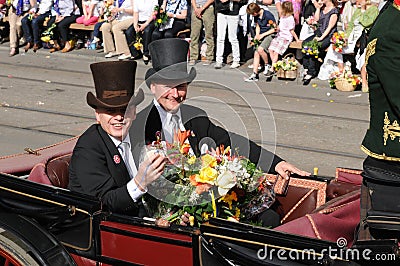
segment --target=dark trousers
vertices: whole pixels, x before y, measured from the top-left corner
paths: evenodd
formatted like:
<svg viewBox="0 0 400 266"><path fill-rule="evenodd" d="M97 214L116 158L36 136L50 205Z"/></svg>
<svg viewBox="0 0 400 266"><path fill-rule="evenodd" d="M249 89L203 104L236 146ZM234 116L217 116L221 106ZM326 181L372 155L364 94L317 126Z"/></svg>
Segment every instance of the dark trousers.
<svg viewBox="0 0 400 266"><path fill-rule="evenodd" d="M100 21L102 22L97 22L94 27L93 34L94 37L100 38L103 36L100 33L100 27L103 26L101 25L107 21Z"/></svg>
<svg viewBox="0 0 400 266"><path fill-rule="evenodd" d="M142 54L141 51L136 49L133 45L134 41L135 43L136 36L136 32L134 28L133 23L125 32L125 34L129 49L132 56L133 57L137 57L141 55Z"/></svg>
<svg viewBox="0 0 400 266"><path fill-rule="evenodd" d="M22 27L26 41L32 43L33 41L36 45L40 43L40 37L41 31L40 33L41 27L42 27L46 17L47 17L52 13L49 11L47 12L39 15L31 20L28 19L29 16L26 16L22 19L21 24L22 22Z"/></svg>
<svg viewBox="0 0 400 266"><path fill-rule="evenodd" d="M152 41L158 40L164 38L176 38L176 36L178 32L183 30L186 28L186 24L183 20L179 20L175 19L173 24L172 27L172 28L162 31L161 32L158 28L153 31L152 36Z"/></svg>
<svg viewBox="0 0 400 266"><path fill-rule="evenodd" d="M142 37L143 39L143 55L148 56L149 56L149 51L148 47L152 39L152 34L155 28L154 23L152 22L144 29ZM135 41L136 33L136 32L133 25L131 25L125 32L125 34L128 44L132 44L131 43ZM132 46L130 45L129 48L131 53L133 57L140 55L141 52L137 50ZM139 24L143 24L145 22L139 22Z"/></svg>
<svg viewBox="0 0 400 266"><path fill-rule="evenodd" d="M304 55L303 60L303 67L308 70L307 73L308 74L315 77L318 75L320 64L318 60L319 59L314 57L316 56ZM322 62L326 54L325 50L330 46L330 37L326 37L326 38L322 40L320 50L319 48L319 53L318 57L322 59ZM311 40L317 36L315 35L310 36L310 37L303 41L303 44Z"/></svg>
<svg viewBox="0 0 400 266"><path fill-rule="evenodd" d="M57 27L54 29L53 34L54 32L53 39L55 39L56 40L60 38L61 40L65 42L69 40L68 34L69 32L69 26L76 21L77 16L76 15L72 15L70 16L64 17L64 19L57 23ZM55 21L56 17L54 16L52 16L48 22L48 26L46 27L50 27Z"/></svg>

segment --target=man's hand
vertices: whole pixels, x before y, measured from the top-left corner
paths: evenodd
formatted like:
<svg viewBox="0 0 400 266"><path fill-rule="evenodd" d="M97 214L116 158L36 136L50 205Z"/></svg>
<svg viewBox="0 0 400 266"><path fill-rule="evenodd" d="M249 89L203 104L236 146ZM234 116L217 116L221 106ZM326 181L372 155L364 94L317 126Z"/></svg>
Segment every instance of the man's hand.
<svg viewBox="0 0 400 266"><path fill-rule="evenodd" d="M301 176L308 176L312 174L301 170L289 163L285 161L282 161L278 163L275 168L275 171L284 178L288 179L291 173L293 173L297 174Z"/></svg>
<svg viewBox="0 0 400 266"><path fill-rule="evenodd" d="M196 17L200 19L202 18L202 14L203 10L202 8L195 7L194 10Z"/></svg>
<svg viewBox="0 0 400 266"><path fill-rule="evenodd" d="M148 24L144 23L145 24L140 24L138 30L139 32L144 31L146 27Z"/></svg>
<svg viewBox="0 0 400 266"><path fill-rule="evenodd" d="M186 211L183 215L182 214L180 218L181 220L180 225L185 226L189 225L194 226L190 224L190 213L189 215Z"/></svg>
<svg viewBox="0 0 400 266"><path fill-rule="evenodd" d="M165 160L166 158L160 154L155 152L149 152L146 159L141 163L139 167L138 172L134 179L139 188L143 191L145 191L146 187L154 181L160 177L163 172L165 164Z"/></svg>

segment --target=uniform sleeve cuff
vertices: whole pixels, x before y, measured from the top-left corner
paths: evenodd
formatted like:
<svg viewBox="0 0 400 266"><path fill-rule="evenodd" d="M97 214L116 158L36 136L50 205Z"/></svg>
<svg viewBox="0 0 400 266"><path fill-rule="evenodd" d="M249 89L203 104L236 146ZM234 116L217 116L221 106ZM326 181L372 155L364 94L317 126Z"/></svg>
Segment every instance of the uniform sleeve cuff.
<svg viewBox="0 0 400 266"><path fill-rule="evenodd" d="M137 186L134 180L134 178L127 183L127 189L130 196L135 203L141 196L142 196L147 192L147 188L143 191Z"/></svg>

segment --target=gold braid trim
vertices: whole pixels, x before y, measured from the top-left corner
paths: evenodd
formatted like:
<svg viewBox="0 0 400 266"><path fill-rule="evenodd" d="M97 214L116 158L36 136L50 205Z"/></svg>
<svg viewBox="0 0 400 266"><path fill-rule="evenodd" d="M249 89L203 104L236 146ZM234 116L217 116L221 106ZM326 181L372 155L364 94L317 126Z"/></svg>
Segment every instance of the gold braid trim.
<svg viewBox="0 0 400 266"><path fill-rule="evenodd" d="M384 122L383 131L384 146L386 146L387 142L387 138L388 140L389 136L392 141L395 140L396 137L400 137L400 127L396 119L391 125L389 118L388 119L388 114L389 113L385 112Z"/></svg>
<svg viewBox="0 0 400 266"><path fill-rule="evenodd" d="M303 201L315 191L314 189L310 189L295 205L291 208L281 221L281 223L285 223L284 222L298 207Z"/></svg>
<svg viewBox="0 0 400 266"><path fill-rule="evenodd" d="M319 211L319 213L324 214L328 214L338 210L353 202L349 202L338 206L329 208Z"/></svg>
<svg viewBox="0 0 400 266"><path fill-rule="evenodd" d="M362 145L361 148L361 150L369 156L374 158L383 160L392 161L400 161L400 158L398 157L394 157L386 156L385 153L381 154L378 154L370 151L369 149Z"/></svg>
<svg viewBox="0 0 400 266"><path fill-rule="evenodd" d="M368 63L368 61L369 57L375 54L375 51L377 39L376 38L374 39L368 43L366 51L365 60L365 65L369 64Z"/></svg>
<svg viewBox="0 0 400 266"><path fill-rule="evenodd" d="M314 221L310 215L308 214L306 214L307 219L310 221L312 228L315 234L318 239L321 239L321 237L317 228Z"/></svg>

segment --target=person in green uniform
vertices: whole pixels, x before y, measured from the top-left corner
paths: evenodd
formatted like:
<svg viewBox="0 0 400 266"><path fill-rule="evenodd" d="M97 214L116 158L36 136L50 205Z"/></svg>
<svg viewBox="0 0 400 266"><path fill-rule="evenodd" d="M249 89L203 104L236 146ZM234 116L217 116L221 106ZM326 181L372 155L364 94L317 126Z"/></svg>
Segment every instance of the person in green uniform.
<svg viewBox="0 0 400 266"><path fill-rule="evenodd" d="M363 164L363 181L361 205L361 220L365 219L372 237L377 238L400 238L400 226L393 223L394 216L400 217L399 197L400 193L400 90L399 82L400 76L400 36L397 25L400 25L400 0L396 0L387 9L380 14L371 30L366 51L366 60L368 76L370 111L370 124L360 148L368 155Z"/></svg>

